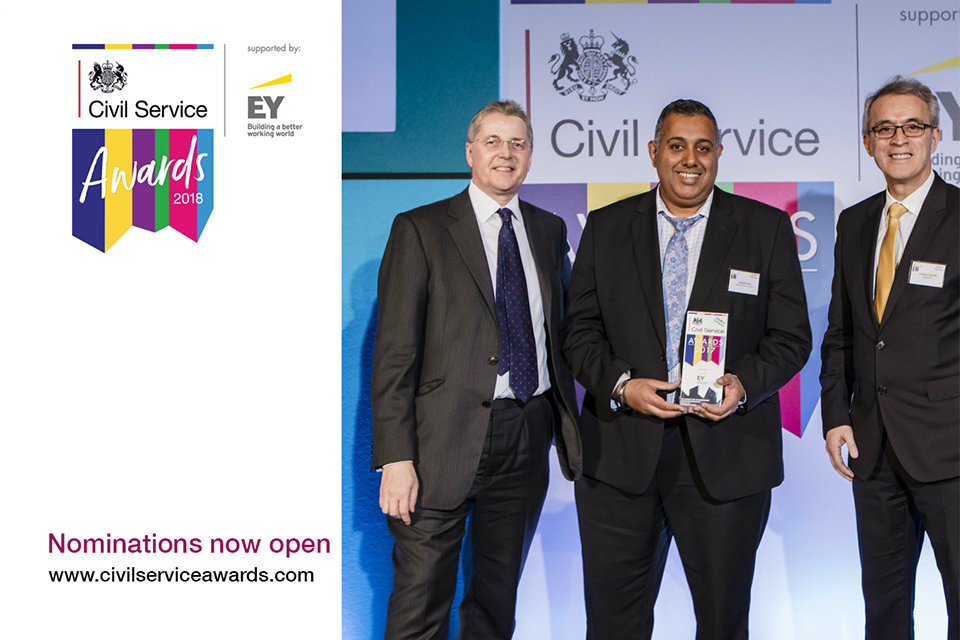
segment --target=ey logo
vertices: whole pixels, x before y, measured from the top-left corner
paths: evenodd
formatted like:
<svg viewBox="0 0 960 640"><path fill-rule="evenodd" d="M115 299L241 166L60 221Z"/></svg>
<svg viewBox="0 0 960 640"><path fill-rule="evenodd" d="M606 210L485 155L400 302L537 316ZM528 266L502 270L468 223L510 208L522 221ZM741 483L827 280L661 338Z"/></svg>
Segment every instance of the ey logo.
<svg viewBox="0 0 960 640"><path fill-rule="evenodd" d="M248 119L277 119L278 110L285 96L256 95L258 96L248 96L247 101L247 109ZM258 89L292 82L292 74L286 75L250 88L250 90Z"/></svg>

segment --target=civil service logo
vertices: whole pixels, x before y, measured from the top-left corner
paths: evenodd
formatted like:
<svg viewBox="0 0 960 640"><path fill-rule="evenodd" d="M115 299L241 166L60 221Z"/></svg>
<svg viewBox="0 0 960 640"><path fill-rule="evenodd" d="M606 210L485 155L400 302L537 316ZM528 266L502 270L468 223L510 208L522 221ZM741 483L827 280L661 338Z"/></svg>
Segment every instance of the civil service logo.
<svg viewBox="0 0 960 640"><path fill-rule="evenodd" d="M213 45L122 44L72 45L77 59L77 125L72 132L72 236L105 253L132 227L154 232L170 227L197 243L213 212L214 129L199 126L209 115L211 67ZM125 58L104 56L104 50L119 50ZM128 67L135 69L136 83L131 83ZM88 126L103 123L105 127Z"/></svg>

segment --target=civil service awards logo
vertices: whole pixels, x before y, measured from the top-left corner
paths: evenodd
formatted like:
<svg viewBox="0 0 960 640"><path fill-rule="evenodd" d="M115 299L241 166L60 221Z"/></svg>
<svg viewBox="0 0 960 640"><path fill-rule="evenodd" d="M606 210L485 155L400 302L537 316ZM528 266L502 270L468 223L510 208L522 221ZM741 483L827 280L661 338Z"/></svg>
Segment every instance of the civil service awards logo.
<svg viewBox="0 0 960 640"><path fill-rule="evenodd" d="M560 34L560 51L549 58L550 72L554 76L553 87L562 97L576 92L580 99L587 102L599 102L605 99L608 92L623 96L637 81L636 74L638 59L630 53L629 43L612 32L614 40L606 51L602 50L607 39L590 29L588 34L579 38L579 45L569 33Z"/></svg>
<svg viewBox="0 0 960 640"><path fill-rule="evenodd" d="M216 73L211 45L73 45L77 68L77 124L72 133L72 236L105 253L132 227L156 233L169 226L197 243L212 214L214 201L214 129L204 127L215 99L210 90L220 84L211 77ZM103 55L105 50L120 50L113 58Z"/></svg>

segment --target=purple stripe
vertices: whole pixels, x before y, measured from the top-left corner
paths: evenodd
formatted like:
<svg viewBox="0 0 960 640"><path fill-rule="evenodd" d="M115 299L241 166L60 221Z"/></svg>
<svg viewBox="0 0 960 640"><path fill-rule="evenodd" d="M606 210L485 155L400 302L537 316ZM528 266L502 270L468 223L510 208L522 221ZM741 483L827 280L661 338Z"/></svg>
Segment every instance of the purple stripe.
<svg viewBox="0 0 960 640"><path fill-rule="evenodd" d="M133 200L133 226L155 232L154 189L148 182L141 183L138 181L134 187L132 196ZM140 173L143 168L155 160L154 138L155 134L153 129L136 129L132 131L133 143L132 157L135 173Z"/></svg>

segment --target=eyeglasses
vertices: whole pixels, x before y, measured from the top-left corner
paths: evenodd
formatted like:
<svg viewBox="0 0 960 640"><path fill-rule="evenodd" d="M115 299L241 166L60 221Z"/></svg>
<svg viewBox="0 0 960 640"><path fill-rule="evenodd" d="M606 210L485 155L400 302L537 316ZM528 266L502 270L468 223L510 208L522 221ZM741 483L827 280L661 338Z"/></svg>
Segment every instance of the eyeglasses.
<svg viewBox="0 0 960 640"><path fill-rule="evenodd" d="M497 136L493 135L485 138L471 141L471 142L480 144L485 149L492 152L499 151L506 142L511 151L519 153L526 152L529 148L529 144L527 140L517 138L504 140Z"/></svg>
<svg viewBox="0 0 960 640"><path fill-rule="evenodd" d="M923 136L926 129L930 128L934 125L914 122L901 125L895 125L885 124L876 126L870 129L877 139L886 139L893 138L896 134L896 129L901 129L906 137L914 138Z"/></svg>

